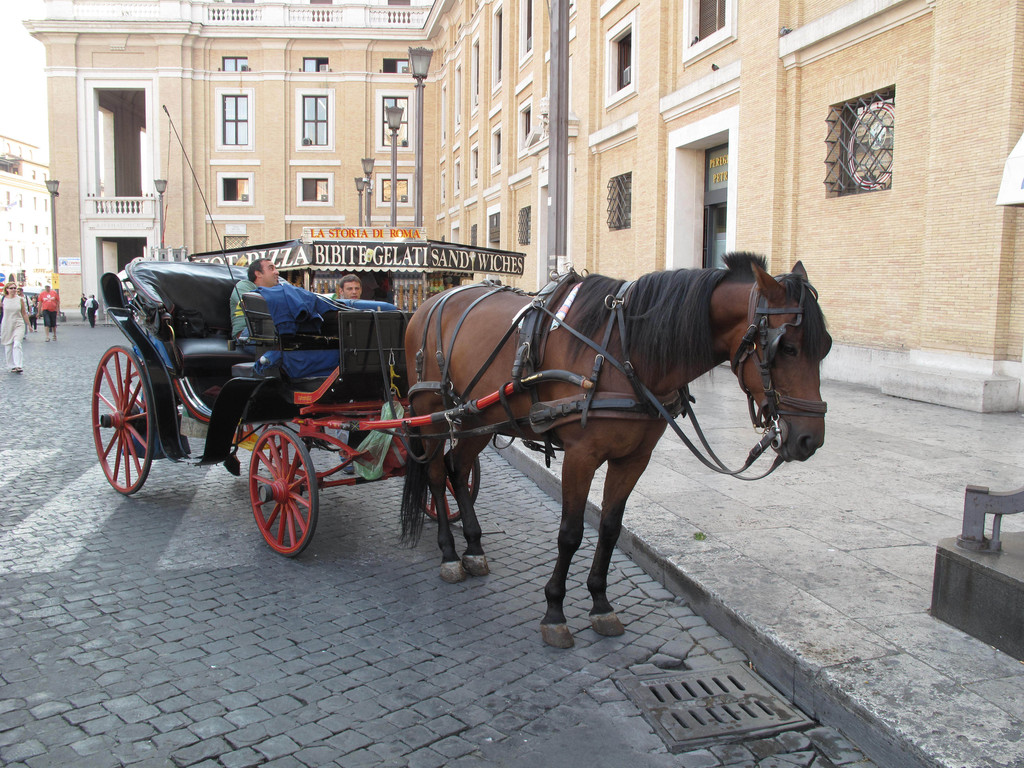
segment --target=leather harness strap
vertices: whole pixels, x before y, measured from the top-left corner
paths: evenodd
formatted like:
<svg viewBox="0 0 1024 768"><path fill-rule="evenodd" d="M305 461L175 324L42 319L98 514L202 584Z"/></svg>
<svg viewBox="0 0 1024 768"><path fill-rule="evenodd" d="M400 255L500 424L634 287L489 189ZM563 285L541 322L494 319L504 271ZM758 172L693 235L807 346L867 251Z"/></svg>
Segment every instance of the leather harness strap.
<svg viewBox="0 0 1024 768"><path fill-rule="evenodd" d="M545 300L533 300L514 315L513 322L464 392L454 393L448 374L448 360L442 351L441 314L448 299L463 288L455 288L431 307L424 327L423 342L416 356L417 378L423 375L422 359L431 318L436 315L437 343L436 357L441 374L440 382L418 382L410 387L409 394L425 391L440 393L446 404L456 401L458 408L446 407L460 415L449 419L452 439L498 432L503 427L511 427L532 448L522 428L528 423L533 432L545 434L544 452L549 463L553 450L549 430L578 419L584 428L589 415L625 418L664 419L696 457L711 470L746 480L760 479L774 471L784 461L780 453L765 473L752 478L741 476L771 444L776 446L781 434L779 416L824 417L827 407L824 401L811 401L779 394L772 385L771 370L774 355L787 328L799 326L803 319L803 296L796 307L770 308L754 283L748 303L749 326L730 364L747 398L753 424L765 431L741 468L732 471L713 453L689 404L693 401L687 386L667 396L656 396L640 381L630 360L624 308L635 282L624 282L615 294L606 297L605 303L610 315L601 344L583 335L548 308ZM561 327L597 353L590 379L581 380L587 390L582 395L539 403L532 383L522 381L525 374L541 364L542 358L531 356L546 336L547 317L556 320L552 327ZM516 391L531 391L534 402L528 417L515 417L503 393L499 399L508 418L506 422L467 429L456 429L454 423L465 413L480 412L461 404L517 328L521 331L512 375ZM620 392L596 394L598 380L606 362L624 375L634 391L635 398ZM740 368L751 356L757 360L765 394L765 402L758 406L740 374ZM475 299L458 320L448 348L449 358L456 338L471 309L496 292L511 289L501 285ZM684 434L675 420L681 414L690 419L707 456ZM614 328L618 329L623 361L616 359L608 350ZM773 328L767 323L770 315L795 314L796 320ZM803 290L815 291L803 280ZM544 373L530 377L539 383ZM557 292L553 288L545 298Z"/></svg>

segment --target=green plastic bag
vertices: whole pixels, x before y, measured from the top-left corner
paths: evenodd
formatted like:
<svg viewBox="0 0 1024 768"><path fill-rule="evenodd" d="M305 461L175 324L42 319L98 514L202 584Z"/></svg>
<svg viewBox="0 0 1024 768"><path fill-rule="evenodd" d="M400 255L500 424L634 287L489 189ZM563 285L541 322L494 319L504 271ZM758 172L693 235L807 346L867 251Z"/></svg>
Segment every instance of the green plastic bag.
<svg viewBox="0 0 1024 768"><path fill-rule="evenodd" d="M384 475L384 464L390 450L394 450L397 458L401 459L402 455L398 448L394 446L394 437L389 432L374 430L358 445L358 451L362 454L353 461L356 475L366 480L378 480ZM404 409L399 402L394 402L394 409L389 401L383 405L380 416L381 420L399 419L404 416Z"/></svg>

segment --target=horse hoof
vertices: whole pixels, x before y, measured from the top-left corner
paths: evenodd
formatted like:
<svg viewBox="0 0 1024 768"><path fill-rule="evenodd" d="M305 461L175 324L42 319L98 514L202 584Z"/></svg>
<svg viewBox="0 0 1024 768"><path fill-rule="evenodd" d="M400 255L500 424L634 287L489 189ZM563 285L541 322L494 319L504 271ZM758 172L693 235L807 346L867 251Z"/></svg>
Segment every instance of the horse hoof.
<svg viewBox="0 0 1024 768"><path fill-rule="evenodd" d="M466 571L461 561L455 561L453 562L443 562L440 571L442 580L448 583L458 583L466 580Z"/></svg>
<svg viewBox="0 0 1024 768"><path fill-rule="evenodd" d="M485 555L477 556L467 556L462 557L462 562L469 575L476 576L484 576L489 574L489 566Z"/></svg>
<svg viewBox="0 0 1024 768"><path fill-rule="evenodd" d="M603 636L620 636L624 634L625 630L623 625L614 612L598 615L591 615L590 619L592 627L597 633Z"/></svg>
<svg viewBox="0 0 1024 768"><path fill-rule="evenodd" d="M573 647L574 643L573 637L565 623L554 625L541 624L542 640L548 645L557 648L565 649Z"/></svg>

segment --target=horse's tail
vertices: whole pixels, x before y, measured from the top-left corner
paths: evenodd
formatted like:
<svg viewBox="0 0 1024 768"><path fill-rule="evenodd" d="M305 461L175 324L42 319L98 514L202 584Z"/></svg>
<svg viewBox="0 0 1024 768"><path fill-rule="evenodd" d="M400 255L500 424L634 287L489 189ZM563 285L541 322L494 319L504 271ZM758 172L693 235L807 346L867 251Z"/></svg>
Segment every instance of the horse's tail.
<svg viewBox="0 0 1024 768"><path fill-rule="evenodd" d="M428 466L425 462L416 461L410 454L407 461L400 513L402 541L413 545L417 543L422 532L429 491ZM416 438L410 438L410 446L416 451L422 452L422 441Z"/></svg>

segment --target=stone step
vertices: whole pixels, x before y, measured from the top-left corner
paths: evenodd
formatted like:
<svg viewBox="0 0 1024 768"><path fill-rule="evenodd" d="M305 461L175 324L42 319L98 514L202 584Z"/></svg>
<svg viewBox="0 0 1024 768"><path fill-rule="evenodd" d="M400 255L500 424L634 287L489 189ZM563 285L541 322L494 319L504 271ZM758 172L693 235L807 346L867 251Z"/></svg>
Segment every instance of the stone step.
<svg viewBox="0 0 1024 768"><path fill-rule="evenodd" d="M884 394L978 412L1005 412L1017 410L1020 384L1019 379L996 374L954 370L925 366L902 365L882 367L881 390Z"/></svg>

